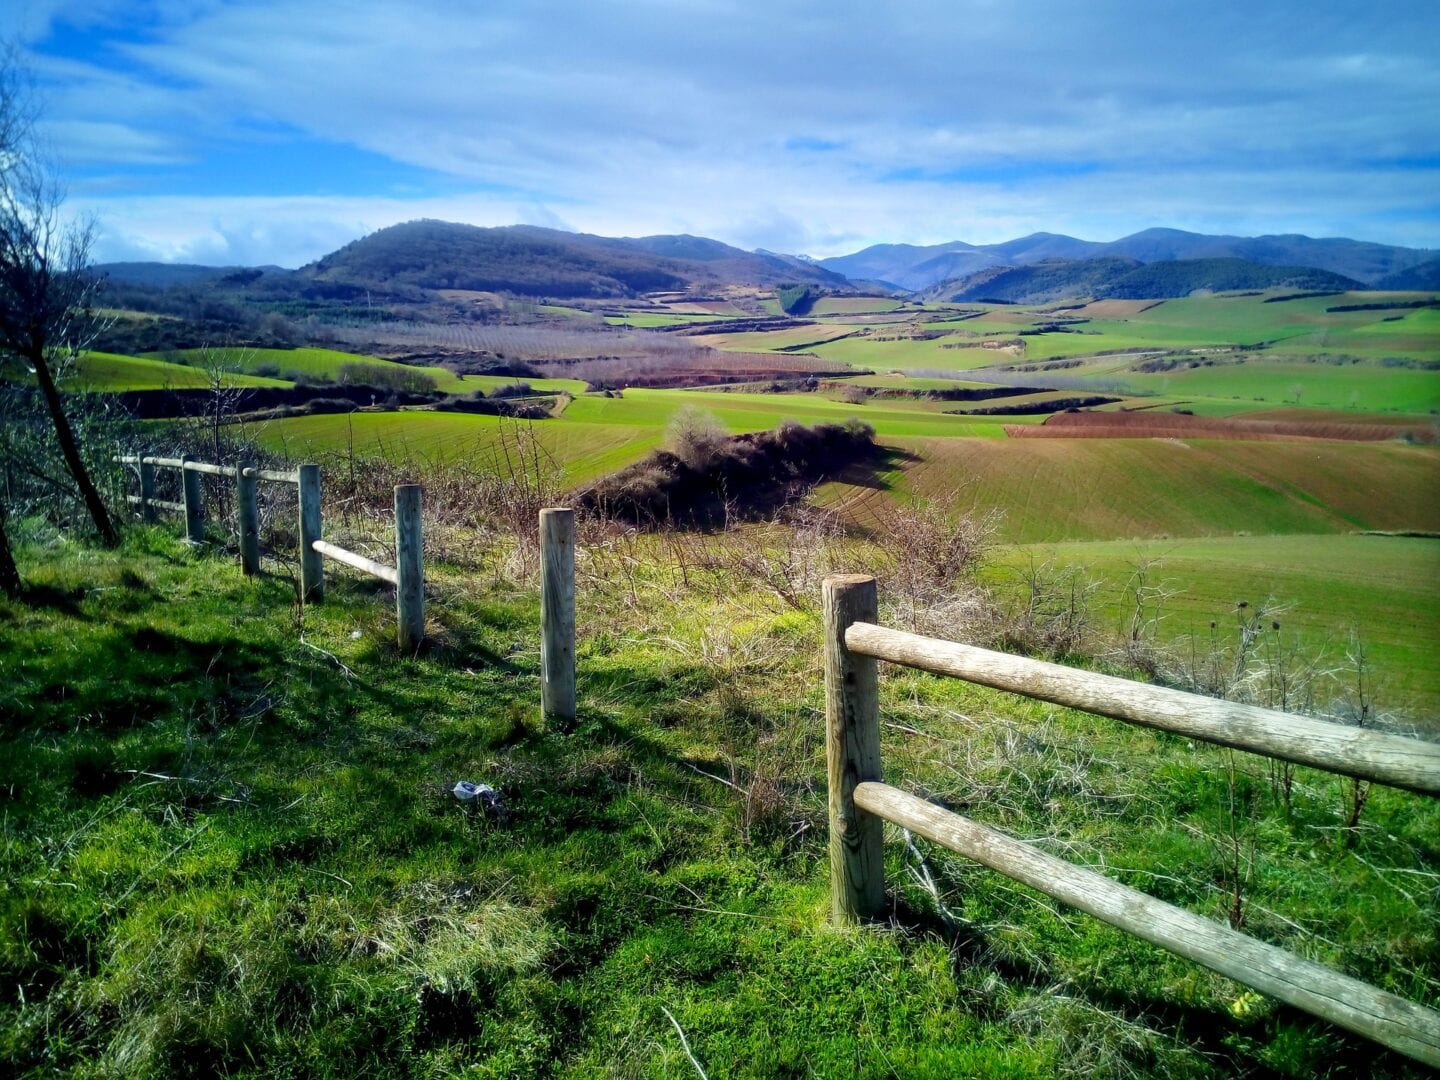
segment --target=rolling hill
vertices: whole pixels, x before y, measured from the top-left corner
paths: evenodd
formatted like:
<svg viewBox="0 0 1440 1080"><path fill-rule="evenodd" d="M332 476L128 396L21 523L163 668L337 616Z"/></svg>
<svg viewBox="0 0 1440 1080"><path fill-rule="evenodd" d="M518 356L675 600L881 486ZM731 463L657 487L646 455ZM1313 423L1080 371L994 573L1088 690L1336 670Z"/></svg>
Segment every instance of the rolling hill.
<svg viewBox="0 0 1440 1080"><path fill-rule="evenodd" d="M355 241L302 269L301 274L319 281L353 284L409 285L423 288L504 291L523 295L565 297L621 297L649 291L707 288L736 284L766 286L798 281L846 291L850 287L845 277L812 264L768 254L751 253L704 237L682 236L611 238L526 226L487 228L423 219L389 227Z"/></svg>

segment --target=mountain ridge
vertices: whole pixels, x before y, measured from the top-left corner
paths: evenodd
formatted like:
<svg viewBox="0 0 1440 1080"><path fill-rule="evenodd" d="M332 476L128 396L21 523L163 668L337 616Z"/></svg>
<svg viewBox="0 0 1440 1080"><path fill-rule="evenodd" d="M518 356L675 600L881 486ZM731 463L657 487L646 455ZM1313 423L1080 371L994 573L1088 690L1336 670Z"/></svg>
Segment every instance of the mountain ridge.
<svg viewBox="0 0 1440 1080"><path fill-rule="evenodd" d="M1264 266L1304 267L1328 271L1370 286L1440 257L1440 252L1336 237L1313 238L1299 234L1269 234L1253 237L1195 233L1157 226L1108 242L1088 241L1060 234L1042 232L996 244L974 245L958 240L930 246L877 244L850 254L819 260L819 265L851 277L877 279L917 293L960 275L944 272L950 267L943 260L958 250L973 254L974 260L992 265L1021 266L1056 258L1081 259L1115 256L1133 258L1143 263L1200 259L1237 258ZM977 264L972 272L985 268Z"/></svg>

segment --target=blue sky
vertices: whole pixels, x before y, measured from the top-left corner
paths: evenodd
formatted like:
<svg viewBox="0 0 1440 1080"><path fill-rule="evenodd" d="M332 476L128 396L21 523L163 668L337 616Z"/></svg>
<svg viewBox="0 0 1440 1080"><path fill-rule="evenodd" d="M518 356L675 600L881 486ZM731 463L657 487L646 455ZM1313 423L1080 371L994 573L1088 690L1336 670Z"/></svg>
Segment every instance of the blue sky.
<svg viewBox="0 0 1440 1080"><path fill-rule="evenodd" d="M0 12L0 36L16 42L42 93L42 132L68 180L70 205L100 218L99 258L298 265L379 227L424 216L489 225L521 222L614 235L692 232L739 245L828 256L876 243L996 242L1042 229L1106 241L1154 225L1246 235L1287 231L1440 248L1440 5L1417 2L1040 3L1029 0L766 0L627 0L624 4L492 0L7 0Z"/></svg>

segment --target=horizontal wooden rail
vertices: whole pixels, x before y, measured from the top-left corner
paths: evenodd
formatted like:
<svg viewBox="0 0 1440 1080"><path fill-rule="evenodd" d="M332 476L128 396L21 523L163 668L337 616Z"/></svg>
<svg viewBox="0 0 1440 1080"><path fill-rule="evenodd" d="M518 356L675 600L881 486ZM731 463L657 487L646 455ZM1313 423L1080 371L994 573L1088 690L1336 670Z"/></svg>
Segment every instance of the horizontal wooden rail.
<svg viewBox="0 0 1440 1080"><path fill-rule="evenodd" d="M184 503L174 502L134 495L127 495L126 498L128 503L144 506L154 507L175 512L184 512L185 508Z"/></svg>
<svg viewBox="0 0 1440 1080"><path fill-rule="evenodd" d="M1291 954L1065 861L880 782L878 660L887 660L1103 715L1431 794L1440 793L1440 746L1231 703L878 627L875 580L868 576L832 575L824 581L825 676L832 919L841 925L882 916L885 909L882 821L894 822L1124 930L1425 1063L1440 1068L1440 1014Z"/></svg>
<svg viewBox="0 0 1440 1080"><path fill-rule="evenodd" d="M299 479L295 472L285 472L247 467L242 471L246 478L278 483L299 484Z"/></svg>
<svg viewBox="0 0 1440 1080"><path fill-rule="evenodd" d="M204 474L228 477L234 477L234 467L217 465L209 463L191 460L185 462L183 468L187 471Z"/></svg>
<svg viewBox="0 0 1440 1080"><path fill-rule="evenodd" d="M322 540L315 540L311 545L314 551L343 564L362 570L393 585L399 585L399 575L396 569Z"/></svg>
<svg viewBox="0 0 1440 1080"><path fill-rule="evenodd" d="M1240 704L881 627L867 622L854 622L844 632L844 643L850 651L1144 726L1166 730L1213 743L1257 753L1432 796L1440 796L1440 744Z"/></svg>
<svg viewBox="0 0 1440 1080"><path fill-rule="evenodd" d="M1440 1067L1440 1013L1436 1012L1289 953L1047 853L883 783L868 781L854 786L854 805L929 839L1117 927L1281 1000L1432 1066Z"/></svg>
<svg viewBox="0 0 1440 1080"><path fill-rule="evenodd" d="M142 464L159 467L181 469L205 474L229 477L235 476L235 468L179 458L131 455L116 456L114 460L122 464L137 465ZM243 471L245 477L269 482L299 484L298 472L293 471L281 471L247 467Z"/></svg>

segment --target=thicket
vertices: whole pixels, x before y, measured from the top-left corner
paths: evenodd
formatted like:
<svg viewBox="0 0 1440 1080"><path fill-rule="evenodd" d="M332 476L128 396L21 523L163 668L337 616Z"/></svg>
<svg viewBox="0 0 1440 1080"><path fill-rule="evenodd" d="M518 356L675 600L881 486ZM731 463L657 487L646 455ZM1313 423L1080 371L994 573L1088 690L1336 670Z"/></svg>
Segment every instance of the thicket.
<svg viewBox="0 0 1440 1080"><path fill-rule="evenodd" d="M714 526L732 518L743 520L766 516L818 483L875 454L874 429L858 420L809 427L788 420L772 431L729 436L715 418L696 409L681 412L671 430L671 450L661 450L590 487L579 496L579 506L622 520L654 526Z"/></svg>

